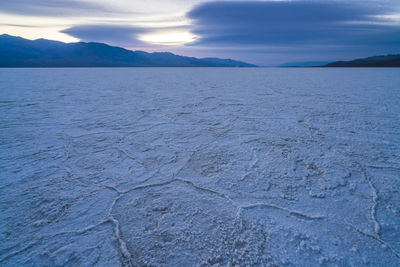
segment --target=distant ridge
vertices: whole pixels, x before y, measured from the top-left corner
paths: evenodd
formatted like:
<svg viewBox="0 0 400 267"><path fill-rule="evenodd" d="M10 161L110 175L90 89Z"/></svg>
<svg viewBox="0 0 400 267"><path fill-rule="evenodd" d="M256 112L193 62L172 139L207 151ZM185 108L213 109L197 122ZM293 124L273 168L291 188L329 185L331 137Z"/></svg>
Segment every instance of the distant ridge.
<svg viewBox="0 0 400 267"><path fill-rule="evenodd" d="M400 55L387 55L385 56L376 56L348 61L340 61L334 62L321 66L322 67L400 67Z"/></svg>
<svg viewBox="0 0 400 267"><path fill-rule="evenodd" d="M143 51L133 51L118 47L110 46L106 44L90 42L66 43L44 39L30 40L4 34L0 36L0 67L258 67L244 62L228 59L208 58L201 59L193 57L180 56L167 52L148 53Z"/></svg>
<svg viewBox="0 0 400 267"><path fill-rule="evenodd" d="M299 62L287 62L279 65L276 67L313 67L318 66L325 65L331 62L327 61L301 61Z"/></svg>

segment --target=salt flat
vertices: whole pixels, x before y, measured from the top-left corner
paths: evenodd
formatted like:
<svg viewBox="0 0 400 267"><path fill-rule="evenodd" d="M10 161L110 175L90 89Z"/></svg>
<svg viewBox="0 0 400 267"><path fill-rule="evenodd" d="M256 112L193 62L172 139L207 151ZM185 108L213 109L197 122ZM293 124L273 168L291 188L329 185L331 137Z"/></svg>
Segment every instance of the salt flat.
<svg viewBox="0 0 400 267"><path fill-rule="evenodd" d="M0 266L314 266L400 266L400 77L398 69L273 69L129 68L125 69L0 69Z"/></svg>

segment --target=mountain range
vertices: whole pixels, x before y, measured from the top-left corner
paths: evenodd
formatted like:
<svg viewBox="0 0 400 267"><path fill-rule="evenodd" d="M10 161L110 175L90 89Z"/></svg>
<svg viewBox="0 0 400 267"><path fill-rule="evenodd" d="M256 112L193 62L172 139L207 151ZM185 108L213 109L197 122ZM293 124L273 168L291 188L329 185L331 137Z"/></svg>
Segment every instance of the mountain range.
<svg viewBox="0 0 400 267"><path fill-rule="evenodd" d="M66 43L44 39L30 40L19 37L4 34L0 36L0 67L258 67L255 65L230 59L208 58L199 58L182 56L167 52L158 52L150 53L142 51L134 51L101 43L91 42ZM400 55L386 55L382 56L376 56L348 61L338 61L329 63L325 62L296 62L281 64L280 67L308 67L312 66L321 67L400 67Z"/></svg>
<svg viewBox="0 0 400 267"><path fill-rule="evenodd" d="M376 56L348 61L338 61L326 64L321 67L400 67L400 55L387 55L385 56Z"/></svg>
<svg viewBox="0 0 400 267"><path fill-rule="evenodd" d="M5 34L0 35L0 67L256 67L258 66L230 59L208 58L200 58L181 56L166 52L161 52L149 53L142 51L133 51L118 47L111 46L103 43L88 42L66 43L44 39L30 40Z"/></svg>

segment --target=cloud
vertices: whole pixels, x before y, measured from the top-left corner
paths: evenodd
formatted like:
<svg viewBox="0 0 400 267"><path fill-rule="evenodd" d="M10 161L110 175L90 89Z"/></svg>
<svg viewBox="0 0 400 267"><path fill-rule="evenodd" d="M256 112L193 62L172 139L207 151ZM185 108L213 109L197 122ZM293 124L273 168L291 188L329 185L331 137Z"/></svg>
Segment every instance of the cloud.
<svg viewBox="0 0 400 267"><path fill-rule="evenodd" d="M136 37L140 34L147 32L148 30L144 28L130 26L124 25L78 25L64 30L62 32L86 42L101 42L105 43L131 47L140 44L144 44Z"/></svg>
<svg viewBox="0 0 400 267"><path fill-rule="evenodd" d="M135 49L140 47L142 49L146 48L153 49L160 48L157 46L162 46L163 42L157 43L157 38L166 38L165 44L169 44L168 39L178 38L183 34L188 32L187 26L161 27L141 27L129 25L111 25L103 24L101 25L78 25L62 30L61 32L86 42L99 42ZM155 39L154 42L148 41L146 43L146 39ZM180 40L176 40L178 44ZM178 36L174 35L178 34Z"/></svg>
<svg viewBox="0 0 400 267"><path fill-rule="evenodd" d="M6 13L24 15L54 16L78 15L94 13L104 13L107 11L103 6L93 3L86 2L77 0L3 0L0 5L0 13Z"/></svg>
<svg viewBox="0 0 400 267"><path fill-rule="evenodd" d="M326 48L351 46L374 47L380 46L395 47L400 45L400 25L390 24L377 16L395 11L393 1L384 1L379 4L377 1L354 1L350 2L336 1L270 1L222 2L218 1L199 4L186 15L194 21L193 32L200 37L199 41L191 45L216 46L279 46L283 47L310 46L326 47Z"/></svg>

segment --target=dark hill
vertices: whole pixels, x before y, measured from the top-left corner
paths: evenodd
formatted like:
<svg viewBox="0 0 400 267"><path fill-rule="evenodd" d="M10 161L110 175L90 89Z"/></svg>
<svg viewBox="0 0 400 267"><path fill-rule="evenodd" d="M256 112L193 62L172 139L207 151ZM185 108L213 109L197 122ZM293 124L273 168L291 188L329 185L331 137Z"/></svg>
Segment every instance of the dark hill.
<svg viewBox="0 0 400 267"><path fill-rule="evenodd" d="M385 56L377 56L360 59L358 59L350 61L339 61L330 63L323 66L324 67L400 67L400 55L387 55Z"/></svg>

